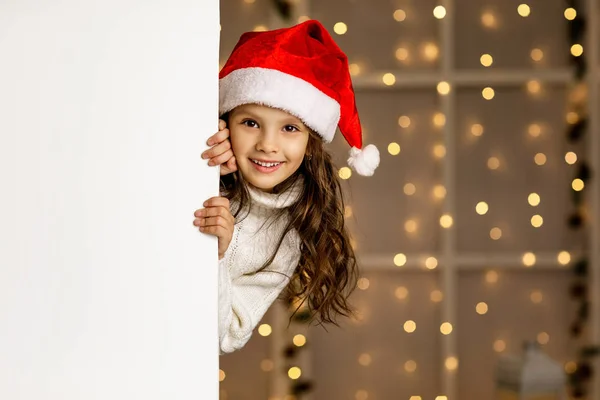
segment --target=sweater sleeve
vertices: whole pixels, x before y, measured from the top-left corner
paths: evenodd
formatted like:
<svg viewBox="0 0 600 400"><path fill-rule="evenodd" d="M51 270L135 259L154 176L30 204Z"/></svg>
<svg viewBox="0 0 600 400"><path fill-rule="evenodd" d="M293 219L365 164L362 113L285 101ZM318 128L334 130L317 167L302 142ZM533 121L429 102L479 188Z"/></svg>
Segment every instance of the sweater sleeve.
<svg viewBox="0 0 600 400"><path fill-rule="evenodd" d="M220 355L233 352L242 348L249 340L254 330L269 308L288 283L300 259L300 252L295 240L291 239L283 242L272 264L263 271L252 274L245 274L238 277L232 278L226 262L227 256L219 261L219 337Z"/></svg>

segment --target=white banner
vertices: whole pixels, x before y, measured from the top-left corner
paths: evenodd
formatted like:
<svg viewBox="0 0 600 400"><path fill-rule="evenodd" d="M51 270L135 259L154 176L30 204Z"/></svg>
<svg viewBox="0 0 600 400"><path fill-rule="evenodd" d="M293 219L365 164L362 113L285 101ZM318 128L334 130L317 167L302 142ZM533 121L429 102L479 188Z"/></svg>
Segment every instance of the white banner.
<svg viewBox="0 0 600 400"><path fill-rule="evenodd" d="M55 1L5 0L0 3L0 399L13 400L218 399L217 276L217 239L200 233L193 225L193 212L207 199L218 194L218 169L200 158L207 138L217 130L219 21L219 0L59 0Z"/></svg>

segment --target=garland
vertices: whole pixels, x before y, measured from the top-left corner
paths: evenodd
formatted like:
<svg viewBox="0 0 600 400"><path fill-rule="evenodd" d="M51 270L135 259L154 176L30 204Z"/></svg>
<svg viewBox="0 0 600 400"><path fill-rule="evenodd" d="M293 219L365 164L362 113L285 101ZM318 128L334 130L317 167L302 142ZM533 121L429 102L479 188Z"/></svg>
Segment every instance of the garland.
<svg viewBox="0 0 600 400"><path fill-rule="evenodd" d="M587 87L585 81L587 70L587 65L584 53L578 56L570 55L570 61L574 68L574 84L569 91L567 105L568 112L575 112L578 117L568 125L566 135L568 143L573 146L581 144L586 135L588 126ZM581 337L589 317L590 306L588 285L589 279L589 251L587 243L572 266L573 280L569 290L570 295L577 303L577 314L570 328L571 336L576 339ZM594 371L590 360L598 354L600 350L598 346L580 345L577 352L577 358L575 367L568 371L568 383L570 395L576 399L582 399L588 397L588 387ZM585 210L586 187L591 177L591 172L583 151L578 157L573 179L581 179L584 184L583 190L577 191L570 187L573 209L567 220L567 224L570 229L577 231L582 231L588 222ZM576 10L577 16L572 20L568 21L568 31L569 49L572 45L584 43L585 36L586 18L584 14L585 6L582 0L567 0L567 6Z"/></svg>

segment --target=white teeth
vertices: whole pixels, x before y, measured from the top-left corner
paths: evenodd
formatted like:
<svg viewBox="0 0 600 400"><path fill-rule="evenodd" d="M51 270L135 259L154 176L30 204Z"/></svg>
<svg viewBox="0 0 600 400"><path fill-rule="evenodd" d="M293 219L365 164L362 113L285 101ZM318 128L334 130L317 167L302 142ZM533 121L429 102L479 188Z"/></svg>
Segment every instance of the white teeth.
<svg viewBox="0 0 600 400"><path fill-rule="evenodd" d="M255 163L259 165L267 167L272 167L280 164L282 163L265 163L255 160L251 160Z"/></svg>

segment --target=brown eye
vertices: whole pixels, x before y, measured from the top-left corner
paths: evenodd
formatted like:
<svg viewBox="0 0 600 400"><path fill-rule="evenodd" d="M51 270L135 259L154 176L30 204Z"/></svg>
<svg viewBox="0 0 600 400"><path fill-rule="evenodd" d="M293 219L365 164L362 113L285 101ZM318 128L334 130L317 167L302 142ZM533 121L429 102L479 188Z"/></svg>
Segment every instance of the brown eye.
<svg viewBox="0 0 600 400"><path fill-rule="evenodd" d="M299 131L300 130L296 127L292 125L289 125L285 126L286 131L289 132ZM291 130L290 130L286 128L291 128Z"/></svg>
<svg viewBox="0 0 600 400"><path fill-rule="evenodd" d="M251 120L246 120L242 122L242 124L247 126L251 128L256 127L248 124L253 124L257 125L256 122L257 121Z"/></svg>

